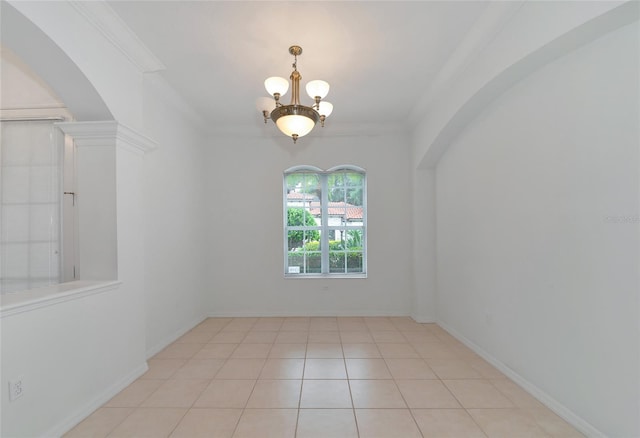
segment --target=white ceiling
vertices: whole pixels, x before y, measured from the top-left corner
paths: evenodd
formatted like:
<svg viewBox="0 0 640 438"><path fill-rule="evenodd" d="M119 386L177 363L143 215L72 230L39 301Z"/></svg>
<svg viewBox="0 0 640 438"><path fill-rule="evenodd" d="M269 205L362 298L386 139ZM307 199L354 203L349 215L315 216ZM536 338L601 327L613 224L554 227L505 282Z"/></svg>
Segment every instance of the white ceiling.
<svg viewBox="0 0 640 438"><path fill-rule="evenodd" d="M351 2L141 1L110 1L110 6L166 67L161 74L209 124L216 126L241 125L263 123L255 104L256 98L267 95L262 82L269 76L289 77L293 58L288 52L289 45L302 45L303 53L298 60L298 68L303 77L303 86L310 79L324 79L332 85L327 99L335 105L334 112L327 123L362 124L401 123L411 112L454 50L486 6L486 1ZM288 104L289 94L284 99Z"/></svg>

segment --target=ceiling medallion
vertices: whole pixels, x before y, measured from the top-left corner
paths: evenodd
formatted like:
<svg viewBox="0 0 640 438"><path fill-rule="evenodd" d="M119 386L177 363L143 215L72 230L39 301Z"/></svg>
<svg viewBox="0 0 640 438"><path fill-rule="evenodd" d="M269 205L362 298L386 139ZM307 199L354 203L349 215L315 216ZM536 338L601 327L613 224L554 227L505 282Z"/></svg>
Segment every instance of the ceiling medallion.
<svg viewBox="0 0 640 438"><path fill-rule="evenodd" d="M285 95L289 88L289 82L281 77L270 77L265 80L264 84L267 91L274 98L261 98L258 102L259 109L263 115L265 124L270 117L283 134L292 137L294 144L299 137L307 135L319 120L323 128L325 120L331 113L334 106L330 103L322 100L328 93L330 87L327 82L320 80L314 80L307 83L305 88L308 94L314 101L312 106L300 105L300 81L302 77L297 68L297 58L302 52L302 47L293 45L289 49L289 53L294 56L293 70L290 76L292 92L290 105L284 105L280 102L280 98Z"/></svg>

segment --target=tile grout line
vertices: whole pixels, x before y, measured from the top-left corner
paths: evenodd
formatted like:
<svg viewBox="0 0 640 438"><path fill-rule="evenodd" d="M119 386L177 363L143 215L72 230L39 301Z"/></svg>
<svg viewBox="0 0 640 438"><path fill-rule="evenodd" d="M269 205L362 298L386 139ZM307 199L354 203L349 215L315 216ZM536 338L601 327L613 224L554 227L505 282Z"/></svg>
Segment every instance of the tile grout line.
<svg viewBox="0 0 640 438"><path fill-rule="evenodd" d="M211 385L216 376L224 366L229 358L228 358L223 361L220 367L216 371L211 379L209 379L209 384L205 386L192 403L190 409L189 407L185 413L168 436L170 437L173 434L187 414L194 406L195 404L200 398L208 386ZM223 330L221 329L214 333L210 340L214 338L214 337ZM232 351L229 356L230 357L240 344L239 342L236 347ZM236 429L240 420L241 414L236 423ZM178 371L177 369L172 375L177 373ZM229 324L232 321L230 320L225 326ZM198 351L202 351L203 348ZM235 427L234 430L235 433Z"/></svg>
<svg viewBox="0 0 640 438"><path fill-rule="evenodd" d="M443 386L452 396L458 403L464 411L471 419L472 421L485 436L488 437L487 433L469 412L468 408L466 408L458 398L449 388L444 382L444 381L434 370L434 373L440 382ZM425 362L427 363L428 367L429 365L425 358ZM437 334L433 334L436 336L437 338ZM457 359L457 353L456 356Z"/></svg>
<svg viewBox="0 0 640 438"><path fill-rule="evenodd" d="M375 326L375 321L370 324L364 318L364 326L360 325L360 321L345 321L346 326L344 330L340 330L339 325L337 332L340 339L340 349L342 356L342 360L346 378L348 385L352 413L356 428L356 432L359 438L360 433L351 384L353 380L361 380L359 379L353 379L348 370L346 363L347 358L345 352L344 344L342 336L342 332L366 332L372 337L373 341L363 343L370 344L378 351L380 357L383 361L389 371L388 360L397 359L403 359L403 357L395 357L399 353L392 350L390 352L391 357L385 357L380 352L380 344L398 343L409 345L411 348L434 374L435 378L425 380L431 380L438 381L448 392L451 396L460 406L460 410L470 417L471 421L484 436L488 436L486 431L481 426L474 416L471 415L470 410L477 409L481 409L492 410L492 408L472 407L466 408L461 402L458 396L453 393L445 383L445 380L449 381L470 380L480 380L486 382L508 401L512 405L510 409L514 409L526 413L542 431L549 433L535 417L534 419L524 404L522 407L514 401L518 398L518 392L511 396L508 395L509 386L501 390L496 384L497 378L493 378L489 375L482 373L472 364L473 358L460 349L456 348L452 358L439 359L442 360L454 360L463 362L475 370L479 375L479 377L457 377L445 379L436 373L427 360L440 360L431 356L430 351L418 351L417 347L420 343L414 336L411 342L405 333L418 330L411 330L402 324L406 321L394 321L395 332L396 330L405 338L405 342L398 341L390 342L384 342L385 339L390 340L395 338L383 334L381 338L382 342L377 342L373 336L372 328L379 328L383 326ZM180 344L200 344L202 345L199 351L187 357L185 353L190 353L189 348L182 352L182 356L174 358L173 357L161 358L161 360L180 360L185 362L177 368L172 370L163 377L152 379L163 382L149 393L143 396L138 403L133 406L100 406L94 413L102 408L106 409L125 408L132 409L124 417L113 424L107 432L108 436L112 436L114 432L136 412L154 408L151 406L146 407L141 406L159 392L161 386L170 381L179 381L183 379L172 379L177 373L208 345L212 345L211 340L231 324L239 324L231 328L239 328L236 330L228 330L227 334L236 331L244 333L242 339L238 342L234 342L235 345L228 354L225 352L226 357L214 358L215 360L221 359L221 365L215 372L211 374L211 378L201 380L209 382L198 393L195 398L185 410L172 428L168 433L172 434L176 432L191 410L195 408L195 404L205 391L208 386L214 381L222 369L232 358L233 353L242 345L261 318L258 318L250 324L244 324L241 318L229 318L222 327L211 330L211 336L208 342L175 342L164 348L177 343ZM301 403L303 395L304 386L306 375L307 356L309 352L311 325L314 319L307 318L306 330L307 336L304 345L304 351L301 383L298 397L294 436L298 436L298 428L300 424L300 416L302 409ZM242 418L249 408L247 408L249 401L255 392L256 387L264 369L276 344L275 339L269 344L266 358L260 357L263 361L243 408L239 410L241 411L233 429L233 434L237 433ZM413 410L408 404L404 394L400 390L398 382L402 380L402 374L395 375L391 374L391 378L405 405L402 409L408 409L414 423L418 428L419 433L424 437L424 433L420 428ZM438 342L452 348L456 347L455 343L450 341L446 336L440 336L435 330L437 326L432 329L430 329L424 333L429 333L437 338ZM368 348L363 354L363 359L371 359ZM282 331L286 317L279 326L278 333ZM197 377L191 377L187 376L186 381L190 379L200 379ZM197 337L190 337L189 340L202 339ZM250 357L242 357L237 359L250 359ZM506 377L506 381L514 383L514 382ZM507 409L497 407L493 410ZM304 331L302 324L299 331ZM282 408L273 407L275 408L271 408L277 410ZM389 331L379 329L378 332L383 331ZM206 329L201 329L203 334ZM328 407L322 409L334 409ZM405 351L400 348L399 352ZM438 408L427 408L430 409L440 409ZM321 325L320 328L327 327ZM172 406L166 406L168 409ZM417 410L423 408L414 408ZM527 390L523 391L528 394Z"/></svg>
<svg viewBox="0 0 640 438"><path fill-rule="evenodd" d="M414 416L412 408L409 407L409 405L406 400L399 387L395 378L394 377L393 381L395 385L407 408L411 417L412 418L417 429L422 437L424 438L424 434L417 421Z"/></svg>
<svg viewBox="0 0 640 438"><path fill-rule="evenodd" d="M303 367L301 379L300 392L298 400L298 406L296 418L296 423L294 433L294 438L297 437L300 415L302 395L303 390L304 386L304 378L306 367L306 359L308 344L308 336L305 344L305 348L303 362Z"/></svg>
<svg viewBox="0 0 640 438"><path fill-rule="evenodd" d="M349 391L351 402L352 407L351 408L355 423L357 436L360 438L360 433L359 429L358 420L356 414L351 385L351 381L346 364L346 359L344 351L344 347L342 341L340 342L343 358Z"/></svg>
<svg viewBox="0 0 640 438"><path fill-rule="evenodd" d="M109 431L106 436L107 437L111 436L112 433L130 416L136 411L137 407L135 407L131 409L131 410L125 417L112 428ZM105 408L108 409L113 409L111 408ZM100 408L99 408L97 409L102 409ZM98 410L94 411L95 412Z"/></svg>
<svg viewBox="0 0 640 438"><path fill-rule="evenodd" d="M258 379L263 368L266 363L266 359L259 372L257 377L254 382L250 393L245 402L241 412L239 416L233 431L231 435L233 437L236 433L240 423L246 411L248 403L255 389ZM242 344L242 340L246 339L251 328L248 329L245 335L237 346L234 351ZM234 352L232 352L227 359L227 363L231 358ZM255 325L255 321L251 326ZM234 380L232 379L225 379L228 380Z"/></svg>

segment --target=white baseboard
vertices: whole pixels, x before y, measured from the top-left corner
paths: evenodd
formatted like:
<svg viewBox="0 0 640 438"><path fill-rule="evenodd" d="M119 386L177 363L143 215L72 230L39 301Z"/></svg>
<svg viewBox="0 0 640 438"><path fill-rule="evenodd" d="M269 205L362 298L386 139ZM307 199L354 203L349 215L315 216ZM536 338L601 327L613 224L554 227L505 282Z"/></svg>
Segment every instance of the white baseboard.
<svg viewBox="0 0 640 438"><path fill-rule="evenodd" d="M146 354L146 358L149 359L189 331L207 318L207 316L201 316L192 320L162 340L152 347L147 349Z"/></svg>
<svg viewBox="0 0 640 438"><path fill-rule="evenodd" d="M58 437L69 431L97 409L99 408L143 374L148 370L148 364L145 362L119 381L110 387L81 409L77 411L55 426L44 436L48 437ZM163 349L204 320L205 316L194 319L181 328L147 351L147 359Z"/></svg>
<svg viewBox="0 0 640 438"><path fill-rule="evenodd" d="M341 314L341 312L324 312L308 313L302 314L298 312L262 312L258 313L246 312L210 312L207 316L212 318L233 317L319 317L405 317L410 316L416 323L436 323L435 319L429 316L424 316L413 314L409 315L405 314L384 312L345 312Z"/></svg>
<svg viewBox="0 0 640 438"><path fill-rule="evenodd" d="M441 321L437 320L436 323L450 334L468 347L512 380L543 404L570 424L585 436L595 438L607 438L604 434L588 422L532 383L525 379L510 368L461 334Z"/></svg>
<svg viewBox="0 0 640 438"><path fill-rule="evenodd" d="M145 362L119 381L108 388L90 402L72 414L52 428L43 436L47 437L59 437L66 433L103 405L121 391L142 375L148 370L148 364Z"/></svg>
<svg viewBox="0 0 640 438"><path fill-rule="evenodd" d="M345 312L333 311L335 312L303 312L281 311L259 312L252 311L242 312L235 311L231 312L209 312L207 316L212 318L233 317L302 317L405 317L410 315L402 313L383 311L378 312L374 311L358 312L349 311Z"/></svg>
<svg viewBox="0 0 640 438"><path fill-rule="evenodd" d="M434 323L436 322L434 318L430 316L426 316L415 314L410 314L411 318L416 322L425 324L430 323Z"/></svg>

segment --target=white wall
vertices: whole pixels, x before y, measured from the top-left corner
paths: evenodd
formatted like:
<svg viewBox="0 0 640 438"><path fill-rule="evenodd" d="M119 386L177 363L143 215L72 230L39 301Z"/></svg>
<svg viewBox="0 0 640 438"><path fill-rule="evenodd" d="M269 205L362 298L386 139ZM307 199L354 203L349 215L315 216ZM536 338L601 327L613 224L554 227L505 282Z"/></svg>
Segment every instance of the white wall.
<svg viewBox="0 0 640 438"><path fill-rule="evenodd" d="M491 104L450 147L437 167L437 241L438 321L481 349L548 396L586 431L598 430L610 437L640 436L639 407L639 234L638 23L619 29L558 60L531 75Z"/></svg>
<svg viewBox="0 0 640 438"><path fill-rule="evenodd" d="M16 2L14 6L48 36L76 65L90 84L78 84L79 88L94 86L117 120L132 129L119 130L115 155L115 178L108 182L116 194L115 206L108 211L117 218L117 275L122 284L108 291L25 311L1 314L2 376L2 437L60 435L120 390L146 369L145 359L149 353L161 348L204 317L203 296L205 250L203 192L203 140L196 127L184 121L190 118L176 110L176 102L166 101L167 90L142 73L68 2L32 3ZM30 59L44 57L54 69L57 80L65 77L65 63L58 64L36 44L17 45L16 55ZM14 402L8 402L7 381L24 376L25 394ZM3 26L3 39L8 31L12 41L31 41L21 26ZM158 150L142 156L135 142L150 143L138 135L142 133L158 142ZM3 11L19 14L3 2ZM65 102L69 108L78 108L79 102ZM35 74L45 77L48 72L35 70ZM68 89L74 84L55 84Z"/></svg>
<svg viewBox="0 0 640 438"><path fill-rule="evenodd" d="M159 78L146 77L144 108L145 124L159 144L157 150L145 156L144 166L145 232L145 284L147 355L154 354L205 317L207 309L204 305L207 275L206 206L205 165L206 137L200 134L192 116L187 112L180 110L180 102Z"/></svg>
<svg viewBox="0 0 640 438"><path fill-rule="evenodd" d="M2 435L11 437L56 436L66 431L145 371L144 290L143 264L144 252L142 235L140 175L143 156L132 143L116 137L116 129L104 130L90 139L82 138L82 131L88 124L65 123L65 132L72 132L84 155L83 164L99 168L105 164L88 158L92 150L100 157L111 156L109 163L116 170L104 174L103 186L108 190L87 192L86 181L80 180L77 188L79 195L102 196L99 209L108 220L94 223L93 232L108 234L117 226L116 240L107 242L110 248L117 248L117 266L107 263L119 282L106 289L103 285L87 294L87 283L62 285L3 296L0 317L2 338L1 379L5 388L8 381L20 378L24 389L21 398L9 402L7 391L1 393ZM93 133L104 127L105 123L89 123ZM106 122L109 128L117 128L116 122ZM133 132L127 132L129 140L134 138Z"/></svg>
<svg viewBox="0 0 640 438"><path fill-rule="evenodd" d="M126 213L120 207L119 252L119 277L123 284L95 294L84 294L74 299L48 303L41 307L29 307L7 312L3 302L0 324L1 342L1 385L0 400L2 417L0 436L29 437L62 434L146 369L144 350L145 342L141 276L135 273L136 266L130 259L140 259L136 236L139 227L137 209ZM3 104L21 111L4 111L7 116L32 116L69 115L63 102L58 101L37 73L21 62L20 55L33 55L22 52L8 54L13 68L3 72L3 91L6 87L10 92L3 95ZM124 168L115 164L115 142L112 140L106 174L100 189L115 195L115 169L119 166L118 181L126 191L118 206L123 207L127 199L138 198L136 184L137 175L135 165ZM22 397L12 402L8 401L7 381L22 378L24 393ZM107 266L94 266L98 271L110 273L105 278L115 279L115 253L111 252L112 256ZM115 198L107 208L112 214L103 215L100 219L112 222L115 228ZM13 34L10 39L25 40L26 35ZM108 248L116 248L115 230ZM127 164L128 160L118 153L118 162ZM80 184L82 194L88 195L84 181ZM60 65L56 65L58 75L65 75ZM34 51L42 50L40 46L32 41ZM98 254L106 252L103 248L93 248ZM13 301L22 298L16 294L10 297ZM7 4L2 4L2 12L7 12ZM105 169L105 162L96 164L100 168ZM3 67L7 66L4 57L7 52L3 51ZM3 37L10 31L4 26ZM73 102L75 108L84 106Z"/></svg>
<svg viewBox="0 0 640 438"><path fill-rule="evenodd" d="M329 123L325 138L314 138L314 133L300 139L296 146L285 136L263 138L211 137L209 146L207 195L204 201L209 205L208 226L208 240L210 251L208 305L210 315L408 315L412 304L412 222L410 156L408 139L398 133L373 136L331 136ZM284 269L282 184L284 170L295 165L311 165L325 169L341 164L350 164L362 167L367 171L368 187L368 279L284 279ZM278 129L270 122L263 127L270 134Z"/></svg>
<svg viewBox="0 0 640 438"><path fill-rule="evenodd" d="M414 279L413 302L410 314L414 320L424 323L436 322L436 289L437 281L436 258L436 174L434 169L424 169L414 168L412 173L413 211L413 257Z"/></svg>
<svg viewBox="0 0 640 438"><path fill-rule="evenodd" d="M1 360L2 390L0 395L2 408L1 433L2 437L26 437L51 436L63 433L88 414L143 371L144 359L142 348L144 341L143 333L139 330L133 330L129 322L134 318L137 305L131 306L131 290L117 287L111 290L58 304L8 316L3 315L1 322L1 335L2 351ZM8 399L8 380L21 378L23 383L23 396L11 403Z"/></svg>

